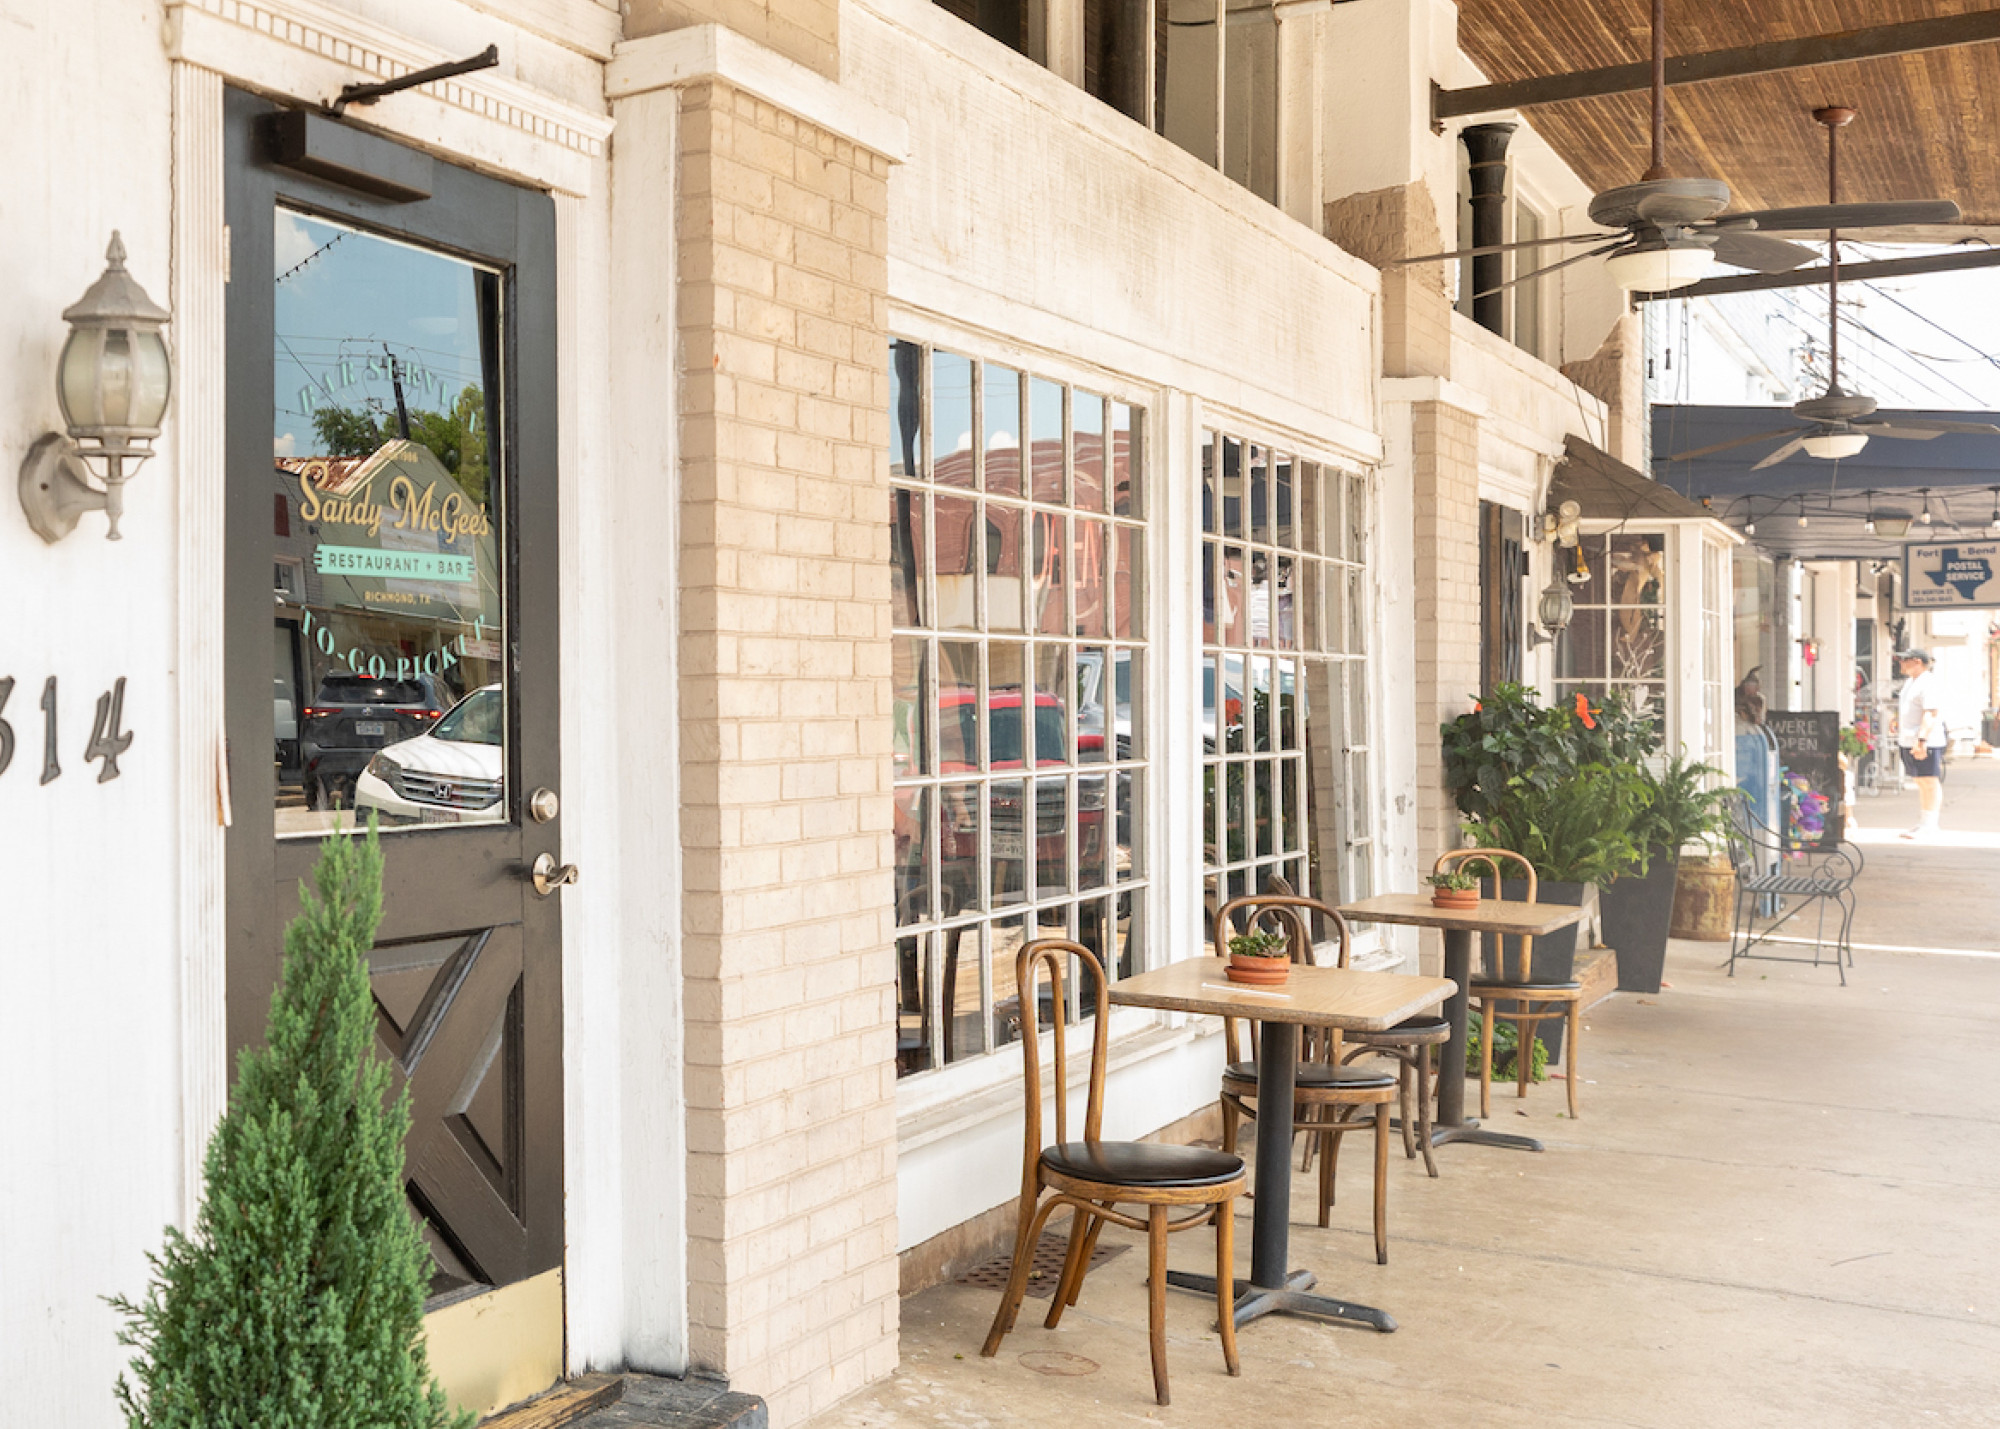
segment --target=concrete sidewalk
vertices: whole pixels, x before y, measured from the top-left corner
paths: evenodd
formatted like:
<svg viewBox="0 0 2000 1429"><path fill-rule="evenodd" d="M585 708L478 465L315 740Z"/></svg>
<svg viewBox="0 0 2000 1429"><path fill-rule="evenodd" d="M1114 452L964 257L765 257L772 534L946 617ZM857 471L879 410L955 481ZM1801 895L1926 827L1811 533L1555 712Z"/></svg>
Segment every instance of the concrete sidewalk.
<svg viewBox="0 0 2000 1429"><path fill-rule="evenodd" d="M1388 1267L1374 1264L1367 1222L1368 1157L1350 1147L1332 1230L1312 1227L1309 1177L1294 1184L1293 1263L1317 1271L1321 1290L1389 1310L1402 1324L1395 1335L1286 1318L1261 1321L1241 1333L1242 1378L1225 1377L1208 1302L1169 1292L1173 1406L1153 1404L1146 1340L1143 1243L1094 1272L1058 1332L1040 1328L1047 1302L1030 1299L996 1360L977 1356L999 1296L993 1290L946 1284L904 1301L901 1370L818 1421L818 1429L1132 1424L1463 1425L2000 1425L2000 1117L1985 1089L2000 1036L2000 848L1870 845L1858 943L1959 949L1956 955L1860 951L1844 990L1830 968L1751 962L1725 977L1726 944L1675 943L1662 995L1617 997L1591 1011L1582 1050L1582 1119L1566 1120L1560 1083L1495 1098L1496 1126L1543 1137L1544 1155L1456 1144L1439 1150L1440 1180L1393 1153ZM1953 769L1945 828L2000 834L2000 767L1985 760ZM1173 1264L1200 1270L1213 1245L1194 1231L1175 1237ZM1893 830L1895 823L1907 794L1864 802L1864 821ZM1238 1222L1239 1273L1248 1273L1248 1204Z"/></svg>

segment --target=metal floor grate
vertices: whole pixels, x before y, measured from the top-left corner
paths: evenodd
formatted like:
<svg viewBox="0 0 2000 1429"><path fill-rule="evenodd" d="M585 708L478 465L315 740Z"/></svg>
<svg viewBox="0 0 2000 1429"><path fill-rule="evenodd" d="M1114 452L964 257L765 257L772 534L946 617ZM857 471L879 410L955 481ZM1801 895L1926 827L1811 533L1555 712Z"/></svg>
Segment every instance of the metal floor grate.
<svg viewBox="0 0 2000 1429"><path fill-rule="evenodd" d="M1026 1292L1030 1297L1051 1298L1060 1276L1068 1248L1069 1234L1065 1232L1043 1232L1034 1251ZM1012 1254L1005 1254L974 1268L958 1278L956 1282L1004 1291L1012 1268ZM1087 1270L1093 1270L1131 1248L1125 1244L1106 1244L1100 1241L1091 1254Z"/></svg>

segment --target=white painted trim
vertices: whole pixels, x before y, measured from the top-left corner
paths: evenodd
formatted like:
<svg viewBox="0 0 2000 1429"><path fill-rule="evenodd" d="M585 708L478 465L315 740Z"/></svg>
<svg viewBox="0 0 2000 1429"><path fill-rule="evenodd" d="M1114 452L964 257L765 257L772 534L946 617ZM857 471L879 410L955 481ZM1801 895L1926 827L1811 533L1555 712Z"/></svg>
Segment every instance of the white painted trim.
<svg viewBox="0 0 2000 1429"><path fill-rule="evenodd" d="M1420 402L1439 402L1481 419L1487 415L1491 403L1485 395L1445 378L1432 376L1386 377L1381 382L1383 404L1414 404Z"/></svg>
<svg viewBox="0 0 2000 1429"><path fill-rule="evenodd" d="M618 4L589 0L459 0L463 5L498 17L513 26L601 62L610 58L623 30Z"/></svg>
<svg viewBox="0 0 2000 1429"><path fill-rule="evenodd" d="M1023 1056L1018 1047L1007 1047L987 1060L1003 1062L1007 1075L986 1081L978 1089L961 1088L956 1095L908 1112L899 1112L898 1155L912 1153L959 1135L972 1128L1018 1114L1022 1106ZM1222 1030L1218 1019L1196 1019L1209 1024L1206 1028L1169 1025L1164 1016L1138 1011L1134 1020L1143 1024L1114 1035L1107 1048L1107 1076L1118 1074L1149 1059L1195 1041L1204 1032L1213 1036ZM1072 1092L1088 1084L1088 1041L1074 1037L1070 1040L1071 1062L1068 1084ZM1053 1032L1045 1031L1037 1041L1044 1086L1053 1087Z"/></svg>
<svg viewBox="0 0 2000 1429"><path fill-rule="evenodd" d="M610 243L602 293L616 296L599 346L607 353L602 550L606 675L600 698L616 709L610 748L615 754L616 856L621 878L617 1076L621 1089L618 1147L622 1224L615 1244L626 1274L621 1287L619 1362L630 1368L679 1376L689 1368L686 1193L688 1175L682 946L681 725L672 713L679 707L680 514L678 316L678 248L658 236L673 233L679 169L679 95L664 91L620 101L613 107L621 126L611 186Z"/></svg>
<svg viewBox="0 0 2000 1429"><path fill-rule="evenodd" d="M1070 359L1163 388L1213 394L1213 405L1234 412L1252 414L1251 421L1324 448L1330 460L1369 466L1380 460L1381 442L1376 432L1254 385L1240 373L1210 368L1191 358L1110 334L1082 319L1060 314L958 280L952 276L890 255L891 326L903 321L949 324L958 331L977 334L980 342L1030 344L1031 350L1066 354Z"/></svg>
<svg viewBox="0 0 2000 1429"><path fill-rule="evenodd" d="M223 643L225 492L225 281L229 239L224 225L223 86L219 75L187 64L172 66L172 140L171 341L176 365L171 430L172 469L177 482L175 714L178 814L178 896L181 1174L180 1223L190 1226L200 1202L207 1142L227 1103L226 946L223 704L215 695L226 685Z"/></svg>
<svg viewBox="0 0 2000 1429"><path fill-rule="evenodd" d="M345 12L308 0L167 0L166 43L170 56L254 88L318 104L355 79L384 79L460 57ZM610 117L484 70L389 97L347 118L454 159L518 181L574 193L588 193L594 162L605 155L612 126Z"/></svg>
<svg viewBox="0 0 2000 1429"><path fill-rule="evenodd" d="M659 90L718 81L761 98L835 135L899 164L909 157L909 132L907 122L812 70L720 25L707 23L619 43L605 73L606 96L614 102Z"/></svg>
<svg viewBox="0 0 2000 1429"><path fill-rule="evenodd" d="M564 1128L566 1369L572 1373L616 1364L623 1269L619 1122L623 1090L617 1071L620 988L618 976L622 872L617 855L618 777L609 728L613 715L607 669L612 600L601 579L607 477L593 456L600 447L605 356L606 294L593 305L578 301L581 285L602 286L610 245L603 216L581 200L562 194L555 199L557 288L558 519L561 785L560 856L581 869L580 884L561 896Z"/></svg>
<svg viewBox="0 0 2000 1429"><path fill-rule="evenodd" d="M1160 567L1156 584L1164 589L1163 637L1155 642L1163 696L1155 727L1162 739L1154 802L1161 816L1155 830L1162 932L1154 940L1153 967L1205 952L1199 933L1204 923L1204 882L1203 733L1200 478L1198 447L1202 425L1202 403L1184 392L1165 393L1164 451L1159 462L1163 491L1152 513Z"/></svg>
<svg viewBox="0 0 2000 1429"><path fill-rule="evenodd" d="M1020 1054L1011 1043L988 1054L974 1054L956 1063L896 1080L896 1101L899 1141L906 1130L995 1087L1018 1083L1021 1070ZM1108 1035L1113 1057L1127 1040L1145 1036L1158 1026L1164 1016L1145 1009L1113 1007ZM1053 1035L1046 1030L1041 1035L1046 1044Z"/></svg>

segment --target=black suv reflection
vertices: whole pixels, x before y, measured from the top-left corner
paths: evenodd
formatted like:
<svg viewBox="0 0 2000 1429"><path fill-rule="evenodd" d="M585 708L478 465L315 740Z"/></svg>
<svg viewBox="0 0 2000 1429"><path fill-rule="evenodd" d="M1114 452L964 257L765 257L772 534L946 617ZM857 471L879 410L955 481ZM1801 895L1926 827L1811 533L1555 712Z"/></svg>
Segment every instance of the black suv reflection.
<svg viewBox="0 0 2000 1429"><path fill-rule="evenodd" d="M308 808L353 807L356 780L374 753L383 746L426 733L456 699L438 678L422 674L405 679L387 679L340 671L324 675L314 700L304 709L300 729L300 754L305 798Z"/></svg>

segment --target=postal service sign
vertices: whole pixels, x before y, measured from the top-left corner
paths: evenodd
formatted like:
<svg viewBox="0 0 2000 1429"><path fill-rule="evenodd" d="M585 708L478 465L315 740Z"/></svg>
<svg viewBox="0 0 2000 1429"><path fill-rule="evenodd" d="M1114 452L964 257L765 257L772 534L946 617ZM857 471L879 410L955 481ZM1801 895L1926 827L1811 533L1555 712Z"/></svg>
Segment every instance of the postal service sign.
<svg viewBox="0 0 2000 1429"><path fill-rule="evenodd" d="M1915 544L1904 546L1903 608L1915 610L1984 608L2000 608L2000 541L1963 541L1943 544Z"/></svg>

